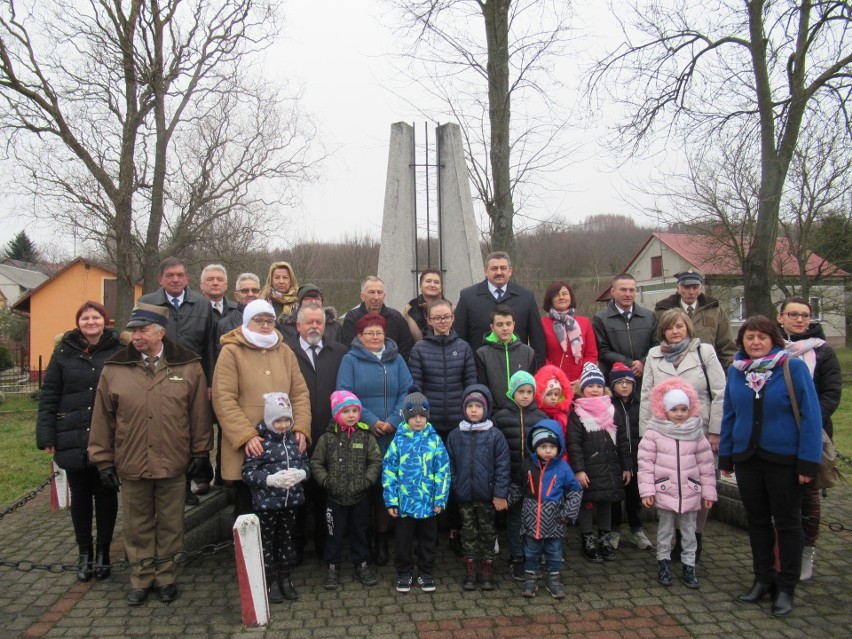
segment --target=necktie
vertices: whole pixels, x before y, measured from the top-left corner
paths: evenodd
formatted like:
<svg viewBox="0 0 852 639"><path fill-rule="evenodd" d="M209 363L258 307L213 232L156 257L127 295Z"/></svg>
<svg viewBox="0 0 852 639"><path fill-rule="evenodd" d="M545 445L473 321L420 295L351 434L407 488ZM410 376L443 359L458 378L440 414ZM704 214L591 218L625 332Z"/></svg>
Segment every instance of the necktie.
<svg viewBox="0 0 852 639"><path fill-rule="evenodd" d="M501 302L504 296L504 292L502 288L497 288L495 291L495 295L497 302Z"/></svg>
<svg viewBox="0 0 852 639"><path fill-rule="evenodd" d="M148 372L153 375L156 371L157 365L159 358L158 356L145 356L145 366Z"/></svg>
<svg viewBox="0 0 852 639"><path fill-rule="evenodd" d="M317 364L318 346L316 345L312 345L311 347L310 345L312 364L315 370L316 370Z"/></svg>
<svg viewBox="0 0 852 639"><path fill-rule="evenodd" d="M179 312L180 304L179 298L175 297L171 299L173 307L177 312L178 310Z"/></svg>
<svg viewBox="0 0 852 639"><path fill-rule="evenodd" d="M218 301L214 303L214 308L217 312L221 314L222 312L222 302Z"/></svg>
<svg viewBox="0 0 852 639"><path fill-rule="evenodd" d="M629 322L631 316L631 312L629 311L625 311L623 314L624 317L627 322Z"/></svg>
<svg viewBox="0 0 852 639"><path fill-rule="evenodd" d="M694 311L692 306L691 305L687 307L687 313L688 317L692 318L693 317L693 313Z"/></svg>

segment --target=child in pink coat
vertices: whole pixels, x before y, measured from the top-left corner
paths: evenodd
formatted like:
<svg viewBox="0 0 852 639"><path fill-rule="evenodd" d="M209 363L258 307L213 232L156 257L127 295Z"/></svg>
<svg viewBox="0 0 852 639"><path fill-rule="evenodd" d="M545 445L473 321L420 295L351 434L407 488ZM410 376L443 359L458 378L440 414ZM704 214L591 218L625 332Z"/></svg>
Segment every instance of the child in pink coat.
<svg viewBox="0 0 852 639"><path fill-rule="evenodd" d="M654 387L651 394L652 419L646 424L646 432L639 445L638 458L638 486L643 505L657 508L659 519L657 534L658 581L667 587L672 584L670 565L675 528L679 526L682 542L683 581L688 588L698 588L699 584L695 573L695 554L697 546L695 531L697 516L702 507L708 510L717 499L714 458L710 445L703 432L696 391L684 380L676 377L667 380Z"/></svg>

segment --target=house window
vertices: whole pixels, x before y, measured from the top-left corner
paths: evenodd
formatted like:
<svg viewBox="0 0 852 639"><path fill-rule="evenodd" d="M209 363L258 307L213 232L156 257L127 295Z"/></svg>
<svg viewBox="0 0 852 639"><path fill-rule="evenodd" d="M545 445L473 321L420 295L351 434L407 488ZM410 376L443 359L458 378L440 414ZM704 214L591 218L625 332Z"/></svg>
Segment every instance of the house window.
<svg viewBox="0 0 852 639"><path fill-rule="evenodd" d="M746 311L745 298L742 296L734 296L731 301L730 312L729 314L731 319L735 321L743 321L746 317Z"/></svg>
<svg viewBox="0 0 852 639"><path fill-rule="evenodd" d="M663 277L662 256L651 256L651 277Z"/></svg>
<svg viewBox="0 0 852 639"><path fill-rule="evenodd" d="M812 311L812 321L822 321L822 311L821 298L817 296L810 296L809 301Z"/></svg>
<svg viewBox="0 0 852 639"><path fill-rule="evenodd" d="M102 302L112 318L116 318L117 298L117 279L112 278L110 279L105 278L103 281L103 298Z"/></svg>

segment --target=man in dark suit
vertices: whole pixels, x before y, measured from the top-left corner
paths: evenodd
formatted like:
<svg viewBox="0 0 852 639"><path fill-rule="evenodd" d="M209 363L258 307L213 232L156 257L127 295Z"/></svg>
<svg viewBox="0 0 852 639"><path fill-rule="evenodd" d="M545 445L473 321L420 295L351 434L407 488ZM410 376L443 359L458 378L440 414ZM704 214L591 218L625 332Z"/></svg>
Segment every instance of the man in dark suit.
<svg viewBox="0 0 852 639"><path fill-rule="evenodd" d="M324 339L326 313L322 307L314 303L308 303L299 308L296 320L297 335L289 337L285 342L295 353L301 371L309 390L312 420L311 429L311 440L314 445L327 429L332 419L330 397L336 388L336 380L341 361L349 348L336 341ZM311 478L305 483L306 503L297 510L296 528L294 532L294 542L297 548L296 561L301 562L302 552L306 543L307 510L312 510L314 525L314 543L317 554L321 558L326 534L325 525L325 498L323 489Z"/></svg>
<svg viewBox="0 0 852 639"><path fill-rule="evenodd" d="M224 266L220 264L210 264L205 267L201 273L199 285L200 291L210 302L214 315L214 323L218 323L224 316L237 307L236 301L226 298L226 294L228 285L228 279L227 272Z"/></svg>
<svg viewBox="0 0 852 639"><path fill-rule="evenodd" d="M545 338L540 316L532 291L517 284L511 282L512 270L511 262L508 254L504 252L493 252L486 257L484 271L486 280L462 290L456 310L454 327L459 336L470 344L474 351L483 345L483 339L490 330L490 313L497 304L505 304L513 309L515 322L515 333L520 341L528 344L535 352L535 363L537 368L545 364Z"/></svg>

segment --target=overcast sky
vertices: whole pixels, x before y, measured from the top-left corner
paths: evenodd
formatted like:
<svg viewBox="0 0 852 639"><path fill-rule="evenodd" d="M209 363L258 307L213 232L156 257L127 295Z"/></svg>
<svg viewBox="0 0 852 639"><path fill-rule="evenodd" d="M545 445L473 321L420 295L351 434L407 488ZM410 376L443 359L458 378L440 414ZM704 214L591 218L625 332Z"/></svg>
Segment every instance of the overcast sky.
<svg viewBox="0 0 852 639"><path fill-rule="evenodd" d="M344 2L337 0L291 0L284 3L285 29L279 45L270 53L269 74L277 79L288 78L303 83L305 108L314 115L324 146L335 153L325 162L321 181L306 188L301 206L285 212L288 219L287 229L272 243L278 245L310 239L337 239L357 233L380 235L390 124L400 121L416 124L417 136L422 136L424 118L387 88L395 73L390 56L402 46L396 34L390 32L381 19L387 7L379 0ZM576 130L571 132L571 142L583 144L568 168L553 181L559 186L548 201L547 210L535 211L536 217L559 216L576 223L588 216L603 213L638 214L637 209L624 201L639 198L631 183L642 182L660 162L630 163L616 170L612 156L595 142L603 130L584 130L579 116ZM600 51L616 42L611 19L599 0L575 3L578 13L575 23L577 56L567 60L559 70L565 84L577 86L578 69L590 61L582 52ZM0 241L4 244L24 227L36 242L59 242L71 252L72 241L54 231L14 217L0 225ZM405 91L405 97L418 103L419 88L410 85ZM18 201L18 210L30 210L34 203Z"/></svg>

